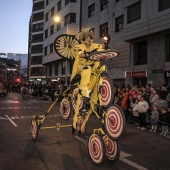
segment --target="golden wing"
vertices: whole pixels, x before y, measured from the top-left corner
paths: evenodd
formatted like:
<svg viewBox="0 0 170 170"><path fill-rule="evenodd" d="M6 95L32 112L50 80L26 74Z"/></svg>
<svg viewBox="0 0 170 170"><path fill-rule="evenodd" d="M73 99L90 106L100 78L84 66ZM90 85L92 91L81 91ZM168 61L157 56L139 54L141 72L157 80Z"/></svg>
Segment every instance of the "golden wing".
<svg viewBox="0 0 170 170"><path fill-rule="evenodd" d="M76 56L76 45L80 44L79 43L79 42L75 37L74 35L63 34L59 36L55 39L54 43L54 47L55 51L59 56L64 58L67 59L74 59Z"/></svg>

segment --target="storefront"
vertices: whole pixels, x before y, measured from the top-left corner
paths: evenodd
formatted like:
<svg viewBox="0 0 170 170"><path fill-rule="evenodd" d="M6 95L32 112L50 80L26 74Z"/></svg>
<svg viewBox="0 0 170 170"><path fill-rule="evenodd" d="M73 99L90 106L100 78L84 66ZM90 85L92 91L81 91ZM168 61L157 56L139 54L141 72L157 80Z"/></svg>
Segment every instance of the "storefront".
<svg viewBox="0 0 170 170"><path fill-rule="evenodd" d="M133 80L133 85L137 85L138 87L145 86L147 83L147 71L137 71L129 72L131 71L126 71L125 73L125 77L128 78L132 78Z"/></svg>

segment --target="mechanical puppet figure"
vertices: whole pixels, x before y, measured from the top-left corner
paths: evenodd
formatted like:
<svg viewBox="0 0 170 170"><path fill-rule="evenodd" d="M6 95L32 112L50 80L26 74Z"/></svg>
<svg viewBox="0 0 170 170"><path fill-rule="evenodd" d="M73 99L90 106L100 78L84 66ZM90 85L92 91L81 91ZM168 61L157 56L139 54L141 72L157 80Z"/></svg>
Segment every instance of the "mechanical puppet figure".
<svg viewBox="0 0 170 170"><path fill-rule="evenodd" d="M97 102L97 87L93 89L88 89L88 85L89 85L92 80L93 82L92 76L91 78L92 75L95 76L95 71L100 65L100 61L93 61L89 59L89 55L94 52L96 52L103 51L105 47L104 44L99 44L93 43L94 39L94 32L89 28L83 28L79 34L79 38L82 44L76 45L76 54L75 61L73 67L72 74L70 80L71 82L78 73L79 75L80 73L81 77L79 88L78 99L77 97L75 112L73 120L73 131L76 129L77 117L79 113L79 107L81 100L82 96L83 97L89 98L89 95L92 90L93 90L92 94L90 96L91 99L94 104L98 103ZM90 108L87 117L84 122L83 126L84 126L88 119L88 118L92 112Z"/></svg>

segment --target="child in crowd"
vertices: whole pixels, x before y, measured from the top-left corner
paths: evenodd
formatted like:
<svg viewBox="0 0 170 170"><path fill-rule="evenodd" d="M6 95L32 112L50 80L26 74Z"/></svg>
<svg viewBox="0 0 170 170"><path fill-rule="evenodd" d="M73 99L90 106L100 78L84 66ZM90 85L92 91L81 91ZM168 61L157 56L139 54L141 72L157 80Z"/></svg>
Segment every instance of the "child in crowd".
<svg viewBox="0 0 170 170"><path fill-rule="evenodd" d="M168 117L169 117L168 113L168 109L164 107L161 108L160 122L162 126L162 131L160 135L166 136L168 131Z"/></svg>
<svg viewBox="0 0 170 170"><path fill-rule="evenodd" d="M139 103L139 99L137 99L139 98L135 99L135 103L132 104L132 109L133 107L132 111L133 109L133 115L135 124L139 124L139 115L137 105Z"/></svg>
<svg viewBox="0 0 170 170"><path fill-rule="evenodd" d="M159 109L157 105L154 105L153 109L151 113L151 117L150 122L152 126L150 131L153 132L151 131L156 132L157 128L157 122L159 118L159 110L158 112Z"/></svg>
<svg viewBox="0 0 170 170"><path fill-rule="evenodd" d="M115 96L114 103L115 104L119 105L120 107L121 105L121 100L119 96Z"/></svg>

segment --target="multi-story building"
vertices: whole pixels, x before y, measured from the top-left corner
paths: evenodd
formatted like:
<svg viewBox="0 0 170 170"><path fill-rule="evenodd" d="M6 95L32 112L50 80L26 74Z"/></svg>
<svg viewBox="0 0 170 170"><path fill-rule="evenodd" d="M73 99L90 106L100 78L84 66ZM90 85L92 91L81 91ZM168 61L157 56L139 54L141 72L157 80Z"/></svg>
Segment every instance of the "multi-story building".
<svg viewBox="0 0 170 170"><path fill-rule="evenodd" d="M69 80L72 68L72 65L70 61L63 59L57 55L54 51L53 45L54 41L58 36L62 34L66 34L77 35L77 34L79 30L80 6L80 0L45 0L44 19L44 37L43 46L44 52L43 61L43 65L45 65L47 70L46 74L48 82L56 80L60 80L60 82L65 83L69 82ZM61 18L60 22L56 23L54 19L57 16Z"/></svg>
<svg viewBox="0 0 170 170"><path fill-rule="evenodd" d="M127 84L134 85L132 84L145 85L147 82L157 87L161 86L164 82L170 85L170 15L170 1L160 0L87 0L82 0L81 21L83 27L89 27L94 28L95 36L95 41L102 44L102 35L106 32L108 32L111 38L109 46L111 49L115 49L119 51L120 55L107 63L108 69L109 74L115 84Z"/></svg>
<svg viewBox="0 0 170 170"><path fill-rule="evenodd" d="M29 40L28 44L29 44L28 50L29 66L29 80L37 84L44 84L46 81L46 67L42 65L43 51L43 35L44 17L44 0L33 0L32 16L30 17L29 30Z"/></svg>

